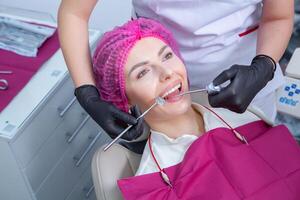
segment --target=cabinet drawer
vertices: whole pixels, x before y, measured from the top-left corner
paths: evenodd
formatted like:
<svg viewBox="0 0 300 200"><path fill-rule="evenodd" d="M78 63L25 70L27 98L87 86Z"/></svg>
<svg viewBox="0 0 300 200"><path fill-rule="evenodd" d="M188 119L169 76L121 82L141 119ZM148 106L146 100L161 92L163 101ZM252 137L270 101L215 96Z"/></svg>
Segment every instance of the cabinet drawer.
<svg viewBox="0 0 300 200"><path fill-rule="evenodd" d="M76 121L69 119L64 119L58 127L53 132L49 138L42 147L33 159L29 163L24 170L28 177L28 179L32 187L33 191L36 191L38 187L46 177L50 171L58 162L63 155L65 151L70 147L69 143L67 142L70 136L68 135L73 135L76 131L79 132L85 127L78 127L82 124L84 126L88 126L84 129L97 132L97 127L91 123L87 123L89 119L89 116L79 114L79 116L75 115L69 118L76 118L77 122L77 127L75 122L73 126L66 126L65 121ZM88 138L89 135L82 133L84 138ZM70 111L71 115L73 112L73 107Z"/></svg>
<svg viewBox="0 0 300 200"><path fill-rule="evenodd" d="M51 170L49 174L38 189L36 193L37 199L47 200L60 199L65 199L66 195L70 193L72 189L78 181L81 175L86 167L90 167L91 159L93 154L96 149L105 143L109 140L108 136L101 131L97 130L88 130L85 126L74 140L61 158L58 164ZM85 151L91 147L90 151L87 152ZM92 139L87 137L92 136Z"/></svg>
<svg viewBox="0 0 300 200"><path fill-rule="evenodd" d="M67 200L97 200L93 184L91 172L91 168L89 166L80 178L79 182L76 184L72 191L68 196L66 199Z"/></svg>
<svg viewBox="0 0 300 200"><path fill-rule="evenodd" d="M51 96L47 104L54 107L59 108L59 111L63 110L66 105L67 107L68 101L69 103L72 98L73 100L74 94L74 85L69 75L68 76L64 82L59 86L51 93Z"/></svg>
<svg viewBox="0 0 300 200"><path fill-rule="evenodd" d="M17 159L19 160L22 167L25 167L41 147L42 145L47 139L63 119L62 117L59 117L59 112L57 109L59 106L58 102L61 102L60 105L64 105L64 104L69 101L73 98L73 94L72 83L69 77L64 83L58 90L54 96L48 101L43 105L44 107L36 116L34 116L27 122L25 122L29 124L26 128L25 127L19 137L12 143L12 148L15 154Z"/></svg>

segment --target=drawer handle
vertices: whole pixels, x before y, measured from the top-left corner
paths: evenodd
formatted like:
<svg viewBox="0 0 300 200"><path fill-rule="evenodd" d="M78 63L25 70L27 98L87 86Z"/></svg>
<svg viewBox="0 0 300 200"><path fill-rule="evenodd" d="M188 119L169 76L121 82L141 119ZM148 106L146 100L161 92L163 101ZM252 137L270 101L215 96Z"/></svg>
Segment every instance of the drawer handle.
<svg viewBox="0 0 300 200"><path fill-rule="evenodd" d="M90 187L86 187L82 190L85 192L85 197L88 199L93 191L94 190L94 186L93 183Z"/></svg>
<svg viewBox="0 0 300 200"><path fill-rule="evenodd" d="M76 161L75 166L78 167L87 155L89 152L93 147L95 145L101 134L101 132L98 132L98 133L94 138L90 144L88 146L80 157L79 160L75 155L74 160Z"/></svg>
<svg viewBox="0 0 300 200"><path fill-rule="evenodd" d="M58 110L62 110L59 114L60 117L63 117L65 113L69 110L72 105L76 100L76 97L74 97L67 105L64 109L60 109Z"/></svg>
<svg viewBox="0 0 300 200"><path fill-rule="evenodd" d="M67 143L71 143L76 136L88 120L89 118L89 116L86 116L84 119L79 125L70 137L68 138Z"/></svg>

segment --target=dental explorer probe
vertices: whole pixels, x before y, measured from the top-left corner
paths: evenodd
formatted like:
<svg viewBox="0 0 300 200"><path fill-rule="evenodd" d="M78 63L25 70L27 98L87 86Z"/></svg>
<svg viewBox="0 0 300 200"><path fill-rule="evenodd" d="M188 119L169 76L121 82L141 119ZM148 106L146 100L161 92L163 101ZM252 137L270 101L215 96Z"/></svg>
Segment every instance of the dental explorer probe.
<svg viewBox="0 0 300 200"><path fill-rule="evenodd" d="M216 86L212 83L211 83L204 88L200 89L192 90L181 93L175 96L182 96L188 94L202 92L206 92L211 95L213 95L217 94L223 89L227 87L231 82L230 80L227 81L221 84Z"/></svg>
<svg viewBox="0 0 300 200"><path fill-rule="evenodd" d="M209 85L204 88L200 89L192 90L181 93L175 96L182 96L188 94L202 92L207 92L209 94L216 94L220 92L224 87L220 85L216 86L213 85L213 83L210 83Z"/></svg>
<svg viewBox="0 0 300 200"><path fill-rule="evenodd" d="M155 99L155 103L154 103L145 111L138 117L137 116L137 120L138 120L143 117L153 108L157 105L164 105L165 103L165 99L162 98L162 97L158 97ZM104 148L104 152L105 151L108 149L121 137L131 128L132 128L133 125L128 126L125 130L124 130L113 140Z"/></svg>

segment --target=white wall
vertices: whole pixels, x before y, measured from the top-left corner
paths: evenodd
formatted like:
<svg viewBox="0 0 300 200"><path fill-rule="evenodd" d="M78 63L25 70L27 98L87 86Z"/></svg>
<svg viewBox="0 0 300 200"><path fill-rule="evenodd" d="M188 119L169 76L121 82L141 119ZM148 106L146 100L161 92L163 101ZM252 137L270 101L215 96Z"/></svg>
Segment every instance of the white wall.
<svg viewBox="0 0 300 200"><path fill-rule="evenodd" d="M105 31L110 29L117 25L119 25L125 22L130 19L131 15L131 0L98 0L96 7L93 12L90 21L90 28L93 28ZM61 1L59 0L0 0L0 5L8 6L13 7L33 10L50 13L56 20L57 17L57 13L59 5Z"/></svg>

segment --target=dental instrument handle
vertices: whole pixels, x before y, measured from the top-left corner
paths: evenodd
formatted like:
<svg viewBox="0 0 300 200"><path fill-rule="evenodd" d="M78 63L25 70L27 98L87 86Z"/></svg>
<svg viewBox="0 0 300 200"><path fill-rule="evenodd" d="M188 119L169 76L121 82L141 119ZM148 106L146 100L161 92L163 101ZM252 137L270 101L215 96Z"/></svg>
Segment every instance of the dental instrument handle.
<svg viewBox="0 0 300 200"><path fill-rule="evenodd" d="M201 89L193 90L181 93L176 96L180 96L188 94L202 92L206 92L207 91L206 87L205 89Z"/></svg>
<svg viewBox="0 0 300 200"><path fill-rule="evenodd" d="M218 85L216 86L212 83L210 83L207 87L206 85L207 93L211 95L218 94L224 87L222 85Z"/></svg>
<svg viewBox="0 0 300 200"><path fill-rule="evenodd" d="M113 140L104 148L104 152L105 151L108 149L120 138L131 128L132 128L133 125L130 125L124 130ZM154 103L154 104L149 107L151 108L149 108L136 119L138 120L148 113L153 107L157 105L157 102Z"/></svg>
<svg viewBox="0 0 300 200"><path fill-rule="evenodd" d="M215 86L213 83L211 83L207 86L206 87L208 94L213 95L217 94L222 90L231 84L231 80L228 80L220 84Z"/></svg>
<svg viewBox="0 0 300 200"><path fill-rule="evenodd" d="M224 88L231 83L227 81L228 82L224 82L226 83L220 85L214 86L213 83L211 83L207 86L205 88L193 90L187 91L179 94L176 96L180 96L188 94L202 92L206 92L211 95L217 94Z"/></svg>
<svg viewBox="0 0 300 200"><path fill-rule="evenodd" d="M156 97L155 103L154 103L144 112L136 119L138 120L146 115L151 109L157 105L163 105L165 102L165 100L160 97L158 97L157 99ZM133 125L128 126L125 130L124 130L113 140L104 148L104 152L105 151L108 149L120 138L131 128L132 128Z"/></svg>
<svg viewBox="0 0 300 200"><path fill-rule="evenodd" d="M132 128L133 125L128 126L125 130L124 130L113 140L104 148L104 152L105 151L108 149L121 137L131 128Z"/></svg>

